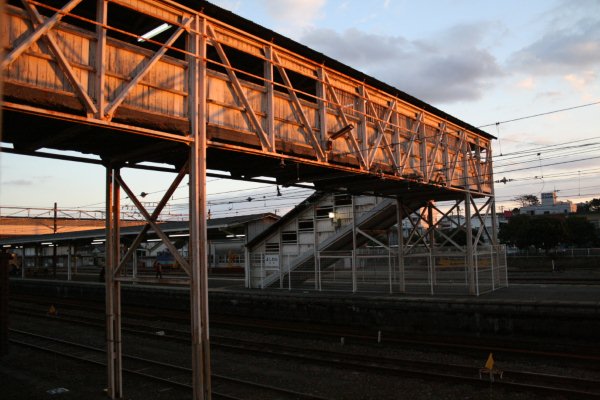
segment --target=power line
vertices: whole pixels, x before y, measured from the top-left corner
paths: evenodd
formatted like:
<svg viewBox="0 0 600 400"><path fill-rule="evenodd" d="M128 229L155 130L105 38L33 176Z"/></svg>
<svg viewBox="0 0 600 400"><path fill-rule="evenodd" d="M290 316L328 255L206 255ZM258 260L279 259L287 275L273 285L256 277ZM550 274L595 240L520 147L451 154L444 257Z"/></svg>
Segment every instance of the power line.
<svg viewBox="0 0 600 400"><path fill-rule="evenodd" d="M600 142L586 143L580 143L587 141L600 139L600 137L590 137L590 138L575 140L570 140L566 142L561 142L553 144L540 146L536 147L526 148L502 155L494 155L493 158L496 159L501 159L498 161L503 161L509 159L520 157L530 154L535 154L539 152L544 152L544 153L556 151L560 151L568 149L575 148L591 146L595 146L600 144ZM573 145L575 143L579 143L581 144Z"/></svg>
<svg viewBox="0 0 600 400"><path fill-rule="evenodd" d="M482 128L502 124L536 117L553 114L590 106L600 104L600 101L594 102L576 106L560 109L547 112L530 115L516 118L508 120L502 121L479 126L476 128Z"/></svg>

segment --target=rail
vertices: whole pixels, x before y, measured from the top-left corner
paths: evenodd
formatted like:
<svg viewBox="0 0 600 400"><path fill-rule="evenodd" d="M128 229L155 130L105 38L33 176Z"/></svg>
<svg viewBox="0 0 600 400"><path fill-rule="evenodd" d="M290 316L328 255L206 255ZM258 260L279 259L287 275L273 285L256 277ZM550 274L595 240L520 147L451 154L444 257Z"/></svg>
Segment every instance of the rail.
<svg viewBox="0 0 600 400"><path fill-rule="evenodd" d="M480 367L443 362L435 362L350 352L338 350L329 350L269 342L258 342L251 340L220 336L216 335L213 339L213 346L237 353L241 352L298 361L304 363L333 366L337 368L415 377L427 379L458 381L474 385L489 384L491 381L480 375ZM582 396L591 398L600 397L600 381L586 378L510 369L503 369L502 379L493 381L493 385L513 390L526 390L544 393L559 393L566 396ZM166 374L169 370L186 372L190 369L136 357L123 356L131 362L149 364L154 368L159 367L160 375ZM43 336L28 334L37 340L52 341L62 346L78 347L77 344ZM158 379L174 385L186 385L158 376L145 373L142 375L154 379ZM297 393L298 398L316 399L321 397ZM185 341L166 334L158 336L153 337ZM95 352L103 351L82 345L83 349ZM449 343L428 343L432 345L445 347ZM352 339L352 335L348 333L334 333L340 335ZM70 354L69 350L61 348L59 353ZM494 350L502 351L502 348L488 347ZM18 334L27 335L27 333L14 330ZM87 356L82 359L95 359ZM270 386L260 385L272 390ZM548 354L548 356L555 356L558 354ZM132 372L129 368L125 372ZM216 376L217 380L223 377ZM155 330L156 326L150 327Z"/></svg>

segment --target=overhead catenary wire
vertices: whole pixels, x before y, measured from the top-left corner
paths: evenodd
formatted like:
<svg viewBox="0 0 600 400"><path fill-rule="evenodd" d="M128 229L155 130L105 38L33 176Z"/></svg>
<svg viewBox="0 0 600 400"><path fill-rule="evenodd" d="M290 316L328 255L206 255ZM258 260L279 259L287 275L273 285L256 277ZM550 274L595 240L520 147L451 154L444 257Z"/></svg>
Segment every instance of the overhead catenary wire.
<svg viewBox="0 0 600 400"><path fill-rule="evenodd" d="M546 164L544 166L562 165L575 162L588 160L600 158L600 157L589 157L589 158L573 160L565 161L556 163ZM537 168L539 166L534 166L532 167L525 167L517 168L500 172L496 171L496 173L504 173L521 171L525 170L529 170L533 168ZM264 195L264 198L260 197L263 194L258 192L256 200L259 201L276 199L276 195L275 193L270 196ZM234 201L228 200L226 198L222 198L218 200L220 203L225 204L234 203ZM241 197L237 199L236 198L235 203L239 202L240 203L246 202L245 197ZM480 178L489 177L490 174L483 174L479 176ZM82 206L76 208L83 211L86 207ZM244 189L244 191L253 190L252 188L248 189ZM178 198L178 200L182 200L187 197L181 197L183 198ZM225 194L229 192L220 192L220 194ZM265 185L265 187L269 187L274 185ZM307 193L311 191L308 189ZM178 205L171 205L175 207ZM271 187L270 190L274 190ZM299 198L303 196L297 197Z"/></svg>
<svg viewBox="0 0 600 400"><path fill-rule="evenodd" d="M595 101L590 103L559 109L546 112L529 115L515 118L511 119L483 125L477 126L477 128L483 128L491 126L513 122L533 118L568 111L600 104L600 101Z"/></svg>
<svg viewBox="0 0 600 400"><path fill-rule="evenodd" d="M575 162L588 160L600 158L600 157L593 157L583 158L555 163L545 164L544 166L562 165ZM528 170L533 168L537 168L539 166L534 166L532 167L525 167L517 168L509 170L501 171L500 172L496 171L496 174L501 173L515 172L519 171ZM256 200L258 201L275 199L277 197L275 193L270 196L264 195L266 197L259 197L263 194L258 192ZM228 200L225 198L221 198L218 202L225 204L233 203L233 201ZM238 191L247 191L256 190L256 188L251 188L247 189L241 189ZM235 202L239 202L241 203L245 201L243 197L235 200ZM483 174L479 176L480 178L489 177L489 174ZM266 185L263 187L273 190L272 185ZM76 208L82 210L86 208L85 206L81 206ZM219 194L226 194L229 192L219 192ZM180 200L185 199L185 197L177 199ZM308 193L311 190L306 189Z"/></svg>

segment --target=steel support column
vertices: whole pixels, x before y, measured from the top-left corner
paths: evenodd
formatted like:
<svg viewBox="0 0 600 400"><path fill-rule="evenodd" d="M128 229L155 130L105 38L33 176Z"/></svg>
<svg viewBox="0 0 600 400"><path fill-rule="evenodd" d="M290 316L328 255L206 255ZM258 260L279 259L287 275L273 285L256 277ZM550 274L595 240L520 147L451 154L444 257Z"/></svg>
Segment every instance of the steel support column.
<svg viewBox="0 0 600 400"><path fill-rule="evenodd" d="M115 278L114 271L119 262L120 254L119 250L120 206L120 188L115 176L117 172L112 166L108 166L106 177L106 242L105 265L105 288L106 310L106 342L107 352L108 396L112 399L118 399L123 398L122 383L121 323L120 284Z"/></svg>
<svg viewBox="0 0 600 400"><path fill-rule="evenodd" d="M21 268L21 279L25 279L26 275L26 273L25 271L27 263L26 262L26 247L27 246L23 245L22 252L23 256Z"/></svg>
<svg viewBox="0 0 600 400"><path fill-rule="evenodd" d="M356 294L357 288L357 257L356 253L357 249L357 239L356 241L357 235L356 215L355 206L355 197L351 195L351 206L352 228L352 263L351 267L352 271L352 292Z"/></svg>
<svg viewBox="0 0 600 400"><path fill-rule="evenodd" d="M72 280L72 247L71 243L69 243L67 249L67 280L70 281Z"/></svg>
<svg viewBox="0 0 600 400"><path fill-rule="evenodd" d="M316 274L315 278L318 284L316 288L320 291L322 290L321 271L319 252L319 248L318 231L317 227L318 221L316 217L316 207L313 207L313 214L312 212L313 220L313 254Z"/></svg>
<svg viewBox="0 0 600 400"><path fill-rule="evenodd" d="M427 221L429 232L429 239L428 237L430 255L429 259L430 267L430 282L431 294L434 295L434 287L436 284L436 269L435 246L435 225L433 215L433 202L429 201L427 204Z"/></svg>
<svg viewBox="0 0 600 400"><path fill-rule="evenodd" d="M466 241L466 260L468 288L470 295L477 295L475 276L475 272L473 240L471 217L471 193L467 191L465 194L465 219Z"/></svg>
<svg viewBox="0 0 600 400"><path fill-rule="evenodd" d="M206 21L196 15L192 25L192 31L189 36L188 48L192 55L188 57L189 67L189 109L191 125L191 134L194 140L190 150L190 180L189 184L190 196L190 241L191 291L192 351L193 385L193 400L206 400L211 398L211 383L210 350L208 322L208 288L207 267L208 263L206 247L207 243L206 182L206 43L205 35L206 31Z"/></svg>
<svg viewBox="0 0 600 400"><path fill-rule="evenodd" d="M133 253L132 264L132 277L134 280L137 278L138 274L138 255L137 250ZM135 280L134 282L135 285Z"/></svg>
<svg viewBox="0 0 600 400"><path fill-rule="evenodd" d="M245 282L244 284L246 289L251 288L251 265L250 260L251 254L247 246L244 249L244 257Z"/></svg>
<svg viewBox="0 0 600 400"><path fill-rule="evenodd" d="M398 245L398 269L399 267L398 276L399 290L402 294L406 292L405 282L404 259L404 245L403 226L402 209L403 209L401 200L398 197L396 200L396 213L397 223Z"/></svg>
<svg viewBox="0 0 600 400"><path fill-rule="evenodd" d="M491 234L491 247L490 251L491 255L491 268L492 290L495 290L497 285L499 285L499 280L496 276L496 273L499 272L499 248L497 240L497 217L495 207L495 196L491 198L490 206L491 208L492 231Z"/></svg>
<svg viewBox="0 0 600 400"><path fill-rule="evenodd" d="M495 187L494 180L493 169L490 165L489 170L489 179L491 187L491 201L490 208L491 206L492 232L491 236L492 270L492 290L496 290L496 285L500 287L500 280L499 276L500 272L500 248L498 242L498 230L499 228L496 210L495 195ZM491 146L489 147L487 157L491 160L493 155ZM508 285L508 280L505 281Z"/></svg>

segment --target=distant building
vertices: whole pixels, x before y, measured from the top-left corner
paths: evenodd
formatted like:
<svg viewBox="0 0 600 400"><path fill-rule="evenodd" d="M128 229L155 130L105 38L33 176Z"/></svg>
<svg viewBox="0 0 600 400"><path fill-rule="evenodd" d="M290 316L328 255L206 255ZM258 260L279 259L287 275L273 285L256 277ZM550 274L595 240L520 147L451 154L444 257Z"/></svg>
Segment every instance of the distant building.
<svg viewBox="0 0 600 400"><path fill-rule="evenodd" d="M541 205L533 205L520 208L520 214L535 215L562 214L576 213L577 206L570 201L557 201L557 195L555 190L554 192L541 193Z"/></svg>

